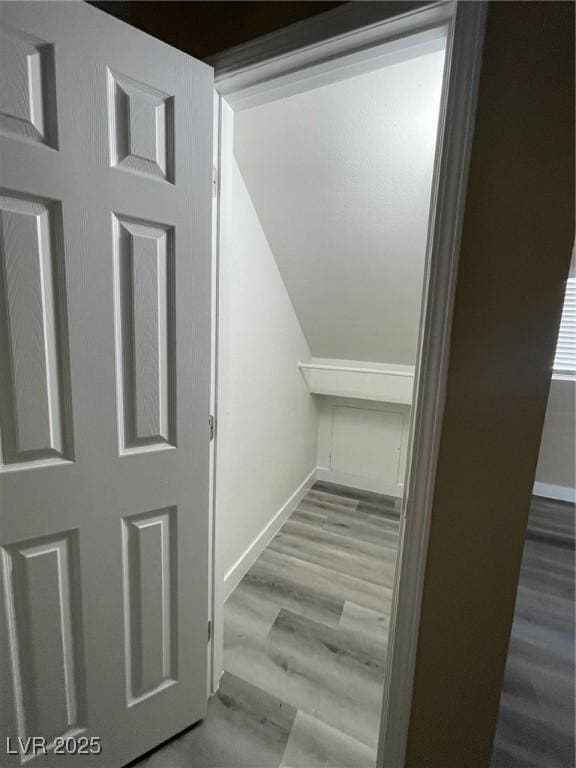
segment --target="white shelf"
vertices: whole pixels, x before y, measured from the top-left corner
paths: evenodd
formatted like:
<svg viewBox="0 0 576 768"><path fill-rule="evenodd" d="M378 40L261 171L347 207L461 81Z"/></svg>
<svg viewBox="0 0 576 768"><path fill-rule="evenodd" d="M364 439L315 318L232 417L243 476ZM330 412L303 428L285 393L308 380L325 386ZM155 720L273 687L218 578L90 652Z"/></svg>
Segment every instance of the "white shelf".
<svg viewBox="0 0 576 768"><path fill-rule="evenodd" d="M307 362L300 362L299 366L309 386L311 393L315 394L394 403L408 405L412 404L414 377L414 366L408 366L355 361L321 359L317 358Z"/></svg>

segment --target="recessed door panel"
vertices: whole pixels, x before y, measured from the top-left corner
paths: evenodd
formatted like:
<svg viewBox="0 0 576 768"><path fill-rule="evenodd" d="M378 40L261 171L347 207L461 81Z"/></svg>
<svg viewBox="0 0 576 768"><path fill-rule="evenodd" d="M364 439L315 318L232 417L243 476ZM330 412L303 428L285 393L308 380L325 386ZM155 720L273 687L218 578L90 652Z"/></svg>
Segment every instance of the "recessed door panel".
<svg viewBox="0 0 576 768"><path fill-rule="evenodd" d="M70 531L56 536L43 538L9 546L2 551L12 672L19 736L24 739L30 736L41 736L52 742L55 737L83 729L86 721L86 694L83 670L85 661L83 652L78 540L77 531Z"/></svg>
<svg viewBox="0 0 576 768"><path fill-rule="evenodd" d="M130 171L173 182L174 178L174 132L173 121L174 99L167 94L127 77L109 72L108 77L109 101L110 145L111 165Z"/></svg>
<svg viewBox="0 0 576 768"><path fill-rule="evenodd" d="M0 197L0 327L2 372L0 376L2 463L8 465L53 458L71 458L72 446L67 334L65 304L66 289L63 258L62 221L59 206L55 203L4 195Z"/></svg>
<svg viewBox="0 0 576 768"><path fill-rule="evenodd" d="M174 683L177 677L177 599L176 510L172 509L158 510L133 517L124 520L124 552L127 678L127 696L129 704L137 703L140 699L151 696L160 689Z"/></svg>
<svg viewBox="0 0 576 768"><path fill-rule="evenodd" d="M176 423L174 339L174 233L172 228L114 216L116 272L117 277L116 310L119 347L119 399L122 418L120 439L122 448L128 450L144 446L174 444Z"/></svg>
<svg viewBox="0 0 576 768"><path fill-rule="evenodd" d="M57 131L56 96L53 45L14 28L2 26L0 28L0 70L1 74L0 89L0 132L13 137L57 148Z"/></svg>

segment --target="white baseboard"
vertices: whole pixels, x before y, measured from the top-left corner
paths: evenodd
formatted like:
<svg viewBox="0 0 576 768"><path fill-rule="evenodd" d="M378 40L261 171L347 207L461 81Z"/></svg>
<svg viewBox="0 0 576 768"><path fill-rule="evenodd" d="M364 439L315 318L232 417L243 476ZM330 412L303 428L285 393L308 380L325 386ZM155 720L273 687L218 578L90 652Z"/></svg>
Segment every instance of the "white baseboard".
<svg viewBox="0 0 576 768"><path fill-rule="evenodd" d="M224 579L224 600L227 599L259 556L309 491L316 479L316 467L304 480L275 515L269 523L253 541L237 561L226 573Z"/></svg>
<svg viewBox="0 0 576 768"><path fill-rule="evenodd" d="M576 503L576 488L550 484L539 482L534 482L533 494L537 496L552 499Z"/></svg>
<svg viewBox="0 0 576 768"><path fill-rule="evenodd" d="M316 474L317 480L360 490L383 494L401 499L403 495L403 484L395 483L391 483L376 479L372 479L332 470L328 467L318 466Z"/></svg>

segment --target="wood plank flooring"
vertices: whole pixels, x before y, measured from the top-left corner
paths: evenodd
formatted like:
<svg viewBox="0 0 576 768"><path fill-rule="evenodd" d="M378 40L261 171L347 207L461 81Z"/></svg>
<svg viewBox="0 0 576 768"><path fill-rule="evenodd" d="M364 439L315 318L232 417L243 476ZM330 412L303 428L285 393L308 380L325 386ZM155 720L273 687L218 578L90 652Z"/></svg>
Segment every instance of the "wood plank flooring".
<svg viewBox="0 0 576 768"><path fill-rule="evenodd" d="M573 504L533 497L524 550L514 618L493 752L492 768L572 768L575 764L575 711L574 707L575 685L575 655L574 632L575 613L574 568L574 523L575 509Z"/></svg>
<svg viewBox="0 0 576 768"><path fill-rule="evenodd" d="M399 521L399 500L316 484L240 583L225 605L224 673L218 695L211 700L205 720L138 763L143 768L372 768L375 764Z"/></svg>
<svg viewBox="0 0 576 768"><path fill-rule="evenodd" d="M283 750L275 766L294 768L311 768L315 766L374 766L378 735L387 637L397 543L399 514L398 503L392 498L356 494L316 485L288 520L226 603L224 661L227 686L246 681L288 706L296 713ZM267 719L264 709L259 713Z"/></svg>

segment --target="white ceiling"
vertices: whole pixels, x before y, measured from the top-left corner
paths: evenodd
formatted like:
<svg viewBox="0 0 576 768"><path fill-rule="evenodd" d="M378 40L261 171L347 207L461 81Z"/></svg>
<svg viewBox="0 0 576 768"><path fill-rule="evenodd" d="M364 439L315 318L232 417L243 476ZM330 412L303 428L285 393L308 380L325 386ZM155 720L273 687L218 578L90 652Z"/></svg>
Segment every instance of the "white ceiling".
<svg viewBox="0 0 576 768"><path fill-rule="evenodd" d="M444 53L439 51L235 114L234 143L235 156L292 301L314 356L412 365L415 361L430 193Z"/></svg>

